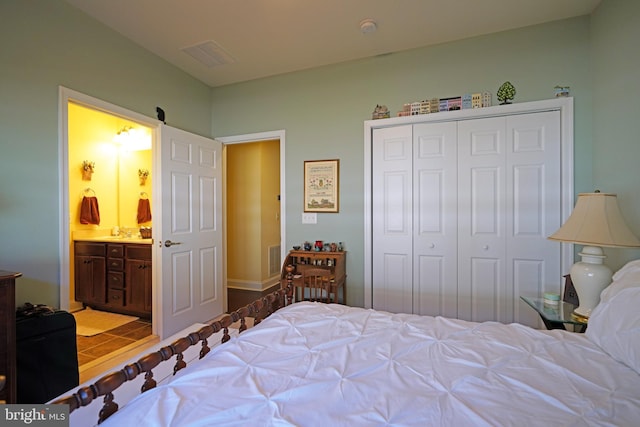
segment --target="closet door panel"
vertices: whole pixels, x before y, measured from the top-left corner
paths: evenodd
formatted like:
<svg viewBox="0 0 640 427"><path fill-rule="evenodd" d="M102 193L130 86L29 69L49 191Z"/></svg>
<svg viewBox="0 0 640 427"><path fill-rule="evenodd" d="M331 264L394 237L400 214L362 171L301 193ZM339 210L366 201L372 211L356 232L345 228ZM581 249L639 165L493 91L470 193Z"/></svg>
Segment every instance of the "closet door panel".
<svg viewBox="0 0 640 427"><path fill-rule="evenodd" d="M413 227L412 193L413 183L413 168L412 125L391 128L375 129L373 133L372 162L373 173L372 182L372 234L372 308L397 312L412 312L413 266L412 241Z"/></svg>
<svg viewBox="0 0 640 427"><path fill-rule="evenodd" d="M459 281L458 310L460 318L473 321L496 320L505 281L505 247L504 243L505 221L509 208L505 201L505 117L469 120L458 122L458 166L459 170L458 193L458 235Z"/></svg>
<svg viewBox="0 0 640 427"><path fill-rule="evenodd" d="M560 270L561 247L546 239L561 226L561 165L560 112L553 111L511 116L506 118L507 136L507 203L514 206L507 220L506 248L507 258L506 282L512 286L504 292L510 292L516 302L520 295L541 295L548 290L555 290L554 285L563 274ZM498 320L505 322L514 321L534 326L538 323L535 313L518 303L514 303L512 313L504 313Z"/></svg>
<svg viewBox="0 0 640 427"><path fill-rule="evenodd" d="M470 288L469 297L460 295L460 303L468 305L469 314L463 319L479 322L496 320L504 304L504 296L500 291L503 286L504 281L503 268L503 261L501 258L489 257L471 257L469 264Z"/></svg>
<svg viewBox="0 0 640 427"><path fill-rule="evenodd" d="M413 250L414 260L413 293L414 297L413 312L422 315L457 317L457 182L457 126L454 121L445 123L423 124L414 125L413 131L414 161L414 189L413 193L414 205L413 217L414 225Z"/></svg>

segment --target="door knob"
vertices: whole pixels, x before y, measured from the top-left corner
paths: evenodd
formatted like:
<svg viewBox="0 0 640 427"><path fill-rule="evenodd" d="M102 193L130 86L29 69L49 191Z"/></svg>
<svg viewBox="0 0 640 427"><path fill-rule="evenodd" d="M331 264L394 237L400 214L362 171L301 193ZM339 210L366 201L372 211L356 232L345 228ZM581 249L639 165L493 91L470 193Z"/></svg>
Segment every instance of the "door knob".
<svg viewBox="0 0 640 427"><path fill-rule="evenodd" d="M181 242L173 242L170 240L166 240L164 244L166 248L167 247L170 247L174 245L179 245L183 243Z"/></svg>

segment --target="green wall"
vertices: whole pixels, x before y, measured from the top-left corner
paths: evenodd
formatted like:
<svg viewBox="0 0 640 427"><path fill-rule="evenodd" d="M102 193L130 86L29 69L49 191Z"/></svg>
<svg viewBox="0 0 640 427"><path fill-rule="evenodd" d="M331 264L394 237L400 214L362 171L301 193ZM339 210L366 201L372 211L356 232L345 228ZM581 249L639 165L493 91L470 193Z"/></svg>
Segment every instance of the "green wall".
<svg viewBox="0 0 640 427"><path fill-rule="evenodd" d="M404 103L435 97L445 97L487 90L494 94L504 81L510 80L517 89L515 102L520 102L552 98L554 85L569 85L575 100L575 174L577 191L590 191L592 182L591 117L593 90L590 67L589 16L542 25L383 56L274 77L213 89L212 107L213 135L223 136L281 129L286 129L286 246L290 247L306 240L343 241L347 250L348 302L353 305L362 305L364 296L363 252L364 248L363 199L364 177L363 157L364 121L369 119L376 104L386 104L394 116ZM303 160L340 158L340 212L336 214L318 214L318 225L301 224Z"/></svg>
<svg viewBox="0 0 640 427"><path fill-rule="evenodd" d="M640 99L640 84L639 80L640 58L638 51L638 41L640 41L640 3L636 0L605 0L592 16L591 23L593 90L593 176L593 187L605 192L617 193L619 206L628 224L636 236L640 236L640 111L635 101ZM605 252L609 257L606 262L614 271L627 261L640 258L640 250L606 248Z"/></svg>
<svg viewBox="0 0 640 427"><path fill-rule="evenodd" d="M591 17L582 17L430 47L211 89L60 0L3 0L0 4L0 200L0 268L24 273L18 284L18 303L27 301L57 305L59 297L60 221L60 183L58 135L58 85L64 86L154 118L156 105L166 110L168 124L202 135L225 136L286 129L286 181L287 247L308 240L344 241L348 252L349 304L363 305L363 121L369 119L376 104L386 104L394 115L404 102L485 90L495 93L500 84L509 79L517 88L516 102L551 98L555 84L569 85L575 100L575 193L598 189L619 193L622 210L634 232L640 236L639 169L635 166L640 154L637 110L632 103L639 96L637 42L640 38L640 6L636 0L604 0ZM303 160L340 158L340 214L318 214L318 225L301 225ZM607 250L610 266L616 270L627 259L640 258L640 250Z"/></svg>
<svg viewBox="0 0 640 427"><path fill-rule="evenodd" d="M58 86L61 85L151 117L156 117L155 107L160 105L167 113L167 124L208 136L211 128L210 109L210 88L60 0L1 0L0 6L0 148L0 269L23 272L17 286L17 302L44 303L59 306L60 212L61 195L59 161Z"/></svg>

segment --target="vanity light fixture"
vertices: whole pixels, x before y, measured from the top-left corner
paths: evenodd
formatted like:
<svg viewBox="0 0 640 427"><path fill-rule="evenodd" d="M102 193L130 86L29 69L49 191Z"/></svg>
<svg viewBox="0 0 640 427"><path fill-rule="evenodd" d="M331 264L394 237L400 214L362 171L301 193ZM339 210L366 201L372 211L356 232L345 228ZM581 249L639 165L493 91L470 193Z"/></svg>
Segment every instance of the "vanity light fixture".
<svg viewBox="0 0 640 427"><path fill-rule="evenodd" d="M121 143L125 142L128 139L129 135L129 130L134 129L130 126L124 126L123 128L118 131L114 137L114 142Z"/></svg>
<svg viewBox="0 0 640 427"><path fill-rule="evenodd" d="M151 140L145 131L127 125L120 129L114 137L114 142L122 146L125 150L132 151L139 151L151 149Z"/></svg>

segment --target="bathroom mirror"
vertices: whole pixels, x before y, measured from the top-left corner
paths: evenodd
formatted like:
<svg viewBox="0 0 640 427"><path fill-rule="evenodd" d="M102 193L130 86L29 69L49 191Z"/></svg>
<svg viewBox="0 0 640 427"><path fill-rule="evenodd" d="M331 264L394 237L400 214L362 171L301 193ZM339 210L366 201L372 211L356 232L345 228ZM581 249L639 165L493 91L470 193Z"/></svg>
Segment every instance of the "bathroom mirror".
<svg viewBox="0 0 640 427"><path fill-rule="evenodd" d="M140 198L148 198L151 205L153 174L152 168L151 129L113 115L70 102L68 110L69 148L68 158L70 225L70 230L111 230L114 226L135 228L152 225L152 221L137 222L138 206ZM99 202L100 224L79 224L79 209L81 200L89 188ZM136 138L146 139L148 148L142 150L138 145L117 136L122 129L135 130ZM83 161L95 164L93 173L88 176L82 173ZM140 178L140 171L148 173L143 183Z"/></svg>

